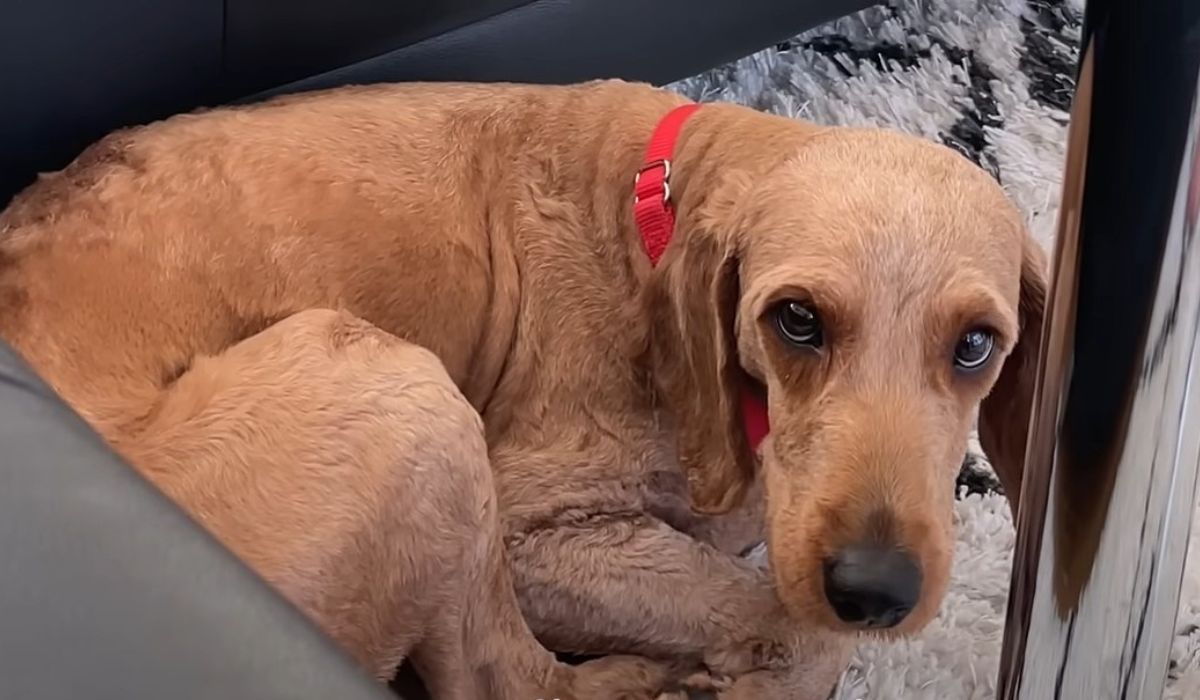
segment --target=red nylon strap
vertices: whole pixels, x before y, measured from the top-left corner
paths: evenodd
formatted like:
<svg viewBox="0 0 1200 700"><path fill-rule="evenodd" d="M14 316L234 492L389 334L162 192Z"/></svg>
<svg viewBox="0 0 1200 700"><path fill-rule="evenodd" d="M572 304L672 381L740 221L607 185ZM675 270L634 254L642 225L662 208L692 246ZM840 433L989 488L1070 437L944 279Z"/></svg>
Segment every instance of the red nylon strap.
<svg viewBox="0 0 1200 700"><path fill-rule="evenodd" d="M757 452L762 442L769 433L769 422L767 406L764 400L747 389L742 389L741 396L743 427L751 450Z"/></svg>
<svg viewBox="0 0 1200 700"><path fill-rule="evenodd" d="M700 108L699 104L691 103L675 108L662 119L654 130L644 156L643 163L635 178L634 197L634 218L640 232L647 255L654 266L658 264L674 233L675 219L669 180L672 173L672 160L677 139L685 123ZM749 389L742 389L741 406L745 435L752 450L756 451L770 430L766 402Z"/></svg>
<svg viewBox="0 0 1200 700"><path fill-rule="evenodd" d="M675 223L673 204L669 187L669 180L675 144L685 122L701 105L693 103L675 108L659 122L647 147L642 165L635 178L634 207L635 221L641 233L646 251L652 263L657 265L673 234Z"/></svg>

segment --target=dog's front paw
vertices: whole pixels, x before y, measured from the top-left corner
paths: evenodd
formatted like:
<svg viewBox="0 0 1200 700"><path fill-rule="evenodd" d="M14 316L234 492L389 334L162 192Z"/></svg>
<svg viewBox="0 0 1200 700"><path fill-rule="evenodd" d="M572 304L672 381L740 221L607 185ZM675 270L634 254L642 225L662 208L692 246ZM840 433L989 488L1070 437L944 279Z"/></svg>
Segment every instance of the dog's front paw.
<svg viewBox="0 0 1200 700"><path fill-rule="evenodd" d="M715 675L706 671L701 671L692 674L668 688L655 699L658 700L718 700L724 691L732 687L733 680L727 676Z"/></svg>
<svg viewBox="0 0 1200 700"><path fill-rule="evenodd" d="M704 658L706 666L716 672L732 677L734 682L719 693L719 700L823 700L848 665L857 641L854 636L822 631L810 631L806 633L776 631L774 635L746 640L711 650Z"/></svg>
<svg viewBox="0 0 1200 700"><path fill-rule="evenodd" d="M589 661L573 668L570 698L577 700L672 700L678 697L682 700L701 700L686 693L689 688L713 687L711 683L706 684L694 665L672 664L655 661L641 657L614 655ZM685 691L683 696L670 695L678 691Z"/></svg>
<svg viewBox="0 0 1200 700"><path fill-rule="evenodd" d="M787 642L763 639L749 640L722 648L712 650L704 656L705 666L725 676L737 677L750 672L762 670L782 670L789 667L793 660L793 645Z"/></svg>
<svg viewBox="0 0 1200 700"><path fill-rule="evenodd" d="M785 670L762 670L750 672L735 679L703 673L699 673L685 680L680 686L658 696L655 700L828 700L841 674L826 668L798 669L793 668Z"/></svg>
<svg viewBox="0 0 1200 700"><path fill-rule="evenodd" d="M719 693L716 700L827 700L838 679L822 673L812 674L799 674L789 671L756 671L739 678Z"/></svg>

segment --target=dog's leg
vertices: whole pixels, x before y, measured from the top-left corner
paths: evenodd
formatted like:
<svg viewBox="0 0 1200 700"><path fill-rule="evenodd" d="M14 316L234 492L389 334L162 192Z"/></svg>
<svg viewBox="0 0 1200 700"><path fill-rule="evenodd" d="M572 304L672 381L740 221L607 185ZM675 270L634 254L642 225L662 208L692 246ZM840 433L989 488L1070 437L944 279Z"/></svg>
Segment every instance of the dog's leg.
<svg viewBox="0 0 1200 700"><path fill-rule="evenodd" d="M437 700L532 700L538 697L569 697L616 667L616 688L596 688L595 698L619 697L617 689L639 691L631 697L651 697L663 679L661 667L636 658L609 660L605 666L577 670L557 663L535 640L520 615L502 549L494 486L479 418L454 387L436 357L348 315L329 311L308 311L294 315L212 358L201 358L165 392L137 433L110 437L118 451L310 617L373 674L384 680L410 652Z"/></svg>
<svg viewBox="0 0 1200 700"><path fill-rule="evenodd" d="M717 700L830 700L850 659L850 653L848 649L844 654L829 653L818 659L807 659L787 670L770 670L754 671L735 678L714 681L705 697ZM681 691L676 693L662 696L659 700L692 700L697 696Z"/></svg>
<svg viewBox="0 0 1200 700"><path fill-rule="evenodd" d="M750 562L719 551L648 516L596 517L510 535L509 544L518 594L527 619L539 638L553 649L578 653L622 652L701 659L716 673L738 676L755 671L766 671L780 677L805 677L811 687L833 688L853 641L843 636L799 630L789 619L774 591L768 574Z"/></svg>

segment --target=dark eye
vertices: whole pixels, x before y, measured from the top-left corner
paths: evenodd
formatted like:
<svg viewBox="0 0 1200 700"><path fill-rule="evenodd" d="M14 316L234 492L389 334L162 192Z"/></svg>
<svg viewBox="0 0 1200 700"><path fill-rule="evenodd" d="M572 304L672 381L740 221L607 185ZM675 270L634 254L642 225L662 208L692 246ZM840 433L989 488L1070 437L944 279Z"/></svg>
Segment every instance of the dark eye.
<svg viewBox="0 0 1200 700"><path fill-rule="evenodd" d="M813 307L805 302L793 301L786 301L776 306L775 319L777 328L781 336L788 342L794 345L808 347L819 347L822 343L822 329L820 319Z"/></svg>
<svg viewBox="0 0 1200 700"><path fill-rule="evenodd" d="M976 329L967 332L958 340L954 352L954 363L960 369L969 371L978 369L986 365L992 354L994 347L994 337L992 333L986 330Z"/></svg>

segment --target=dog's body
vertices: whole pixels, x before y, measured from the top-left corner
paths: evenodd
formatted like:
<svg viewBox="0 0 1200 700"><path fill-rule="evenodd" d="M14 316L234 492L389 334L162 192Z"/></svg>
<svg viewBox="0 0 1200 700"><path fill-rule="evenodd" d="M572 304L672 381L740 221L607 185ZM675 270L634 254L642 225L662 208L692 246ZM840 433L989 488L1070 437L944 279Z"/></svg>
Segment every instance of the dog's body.
<svg viewBox="0 0 1200 700"><path fill-rule="evenodd" d="M0 333L123 455L382 678L409 654L437 697L616 697L617 686L652 694L665 671L648 662L622 657L568 671L533 642L515 604L541 640L555 650L703 659L713 671L741 677L726 697L821 696L838 674L848 641L811 578L829 552L873 528L916 554L926 583L909 628L932 616L948 573L950 499L972 411L1000 373L950 390L940 374L898 383L892 374L929 358L889 358L885 338L906 342L918 328L881 307L866 322L891 327L890 336L855 335L876 375L856 363L835 387L801 397L794 382L810 373L765 340L754 323L777 298L760 280L790 284L773 265L795 253L766 238L757 251L710 234L715 228L826 228L830 243L803 245L827 277L850 279L837 303L871 309L879 299L854 294L855 273L837 262L867 257L895 295L923 308L947 304L940 290L959 277L1010 353L1016 345L1018 285L1036 303L1036 262L1013 211L983 174L940 148L870 131L831 141L818 127L723 105L704 106L681 135L672 183L681 231L660 270L650 267L630 213L633 177L654 124L682 98L638 85L599 83L573 87L426 85L354 88L187 116L110 137L21 195L0 217ZM722 519L694 514L691 504L725 511L752 479L753 461L729 426L737 423L722 377L731 371L722 325L732 325L736 365L769 390L773 431L763 472L774 577L736 556L758 534L753 520L724 537ZM941 229L914 237L838 238L864 222L920 229L928 221L981 229L972 239L930 245ZM864 464L930 462L917 478L902 470L882 481L814 471L798 481L787 454L878 474ZM1028 392L1003 380L998 415L1011 414ZM736 248L738 313L703 308L723 305ZM990 443L995 453L1016 454L1023 443L1019 414L1005 445ZM761 199L792 219L768 220L743 204ZM811 191L823 177L875 192ZM885 419L864 439L851 428L882 410ZM796 163L829 168L806 179L790 172ZM871 403L871 385L895 405L886 411ZM847 211L873 199L862 219L848 222ZM1010 489L1020 481L1002 457L1000 467ZM943 403L910 401L937 387Z"/></svg>

